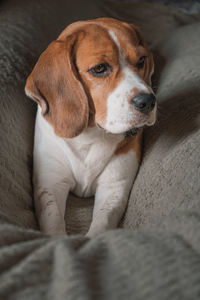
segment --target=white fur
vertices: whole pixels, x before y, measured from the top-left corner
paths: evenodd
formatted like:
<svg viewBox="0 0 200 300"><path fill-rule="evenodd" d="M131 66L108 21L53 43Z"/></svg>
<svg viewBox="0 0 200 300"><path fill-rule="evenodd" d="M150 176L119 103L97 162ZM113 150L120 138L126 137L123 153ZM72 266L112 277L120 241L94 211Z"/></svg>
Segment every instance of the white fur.
<svg viewBox="0 0 200 300"><path fill-rule="evenodd" d="M133 180L137 170L138 164L135 151L130 151L127 154L115 155L116 146L124 138L122 134L114 135L96 127L87 129L80 135L72 139L64 139L56 136L52 127L41 115L41 109L38 105L38 110L36 119L34 151L34 182L35 204L39 220L41 230L52 235L61 235L66 234L64 217L66 201L70 190L79 196L90 196L95 194L95 203L92 223L87 236L91 237L107 229L116 227L124 211Z"/></svg>
<svg viewBox="0 0 200 300"><path fill-rule="evenodd" d="M64 139L56 136L52 127L42 116L40 107L38 107L35 130L34 157L34 182L35 204L41 230L51 235L61 235L66 234L64 217L66 202L69 191L73 192L79 196L87 197L95 194L95 202L92 222L89 230L87 236L92 237L106 230L116 227L125 209L129 193L138 167L138 163L136 153L132 150L125 154L115 155L116 146L124 139L123 133L133 127L138 127L144 125L144 121L140 120L134 110L130 100L133 88L137 88L141 92L152 92L151 88L146 85L129 67L121 50L117 38L113 32L109 31L110 35L118 47L121 68L123 73L123 78L114 91L108 96L107 103L107 119L104 127L109 133L102 129L96 127L88 128L77 137L70 139ZM152 123L155 116L153 111L146 122Z"/></svg>
<svg viewBox="0 0 200 300"><path fill-rule="evenodd" d="M122 52L120 45L116 36L113 31L109 30L109 34L115 43L118 48L119 53L119 57L120 67L122 70L123 76L120 82L113 92L112 91L108 97L107 102L107 118L104 127L108 131L114 133L119 133L124 132L134 127L141 127L148 123L146 121L138 121L138 114L131 103L131 98L133 98L133 89L136 88L139 92L144 93L153 93L151 88L134 72L130 68L127 63L124 55ZM151 112L150 117L152 119L153 112Z"/></svg>

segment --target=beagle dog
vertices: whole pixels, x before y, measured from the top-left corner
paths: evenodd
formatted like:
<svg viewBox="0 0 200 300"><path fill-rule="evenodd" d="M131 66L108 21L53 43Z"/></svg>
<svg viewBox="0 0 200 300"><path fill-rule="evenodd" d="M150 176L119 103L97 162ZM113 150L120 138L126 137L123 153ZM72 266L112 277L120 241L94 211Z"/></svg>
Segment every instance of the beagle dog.
<svg viewBox="0 0 200 300"><path fill-rule="evenodd" d="M35 206L41 230L47 234L57 236L66 234L64 215L67 197L70 191L81 197L87 197L95 195L95 201L92 220L87 236L92 237L117 226L125 210L130 191L140 162L142 131L144 125L150 126L154 124L156 119L156 99L151 87L151 78L154 68L154 64L152 55L147 48L138 28L134 25L110 18L99 18L92 20L75 22L68 26L48 47L42 54L27 80L25 90L27 95L38 103L38 107L35 128L34 151L34 172L33 177Z"/></svg>

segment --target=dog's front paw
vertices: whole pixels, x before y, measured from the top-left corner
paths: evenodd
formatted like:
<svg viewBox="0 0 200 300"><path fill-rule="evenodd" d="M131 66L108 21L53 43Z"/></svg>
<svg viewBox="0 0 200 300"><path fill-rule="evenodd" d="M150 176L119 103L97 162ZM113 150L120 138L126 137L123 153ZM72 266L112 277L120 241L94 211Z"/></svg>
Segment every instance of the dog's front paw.
<svg viewBox="0 0 200 300"><path fill-rule="evenodd" d="M102 233L103 233L107 230L110 229L106 226L91 226L89 230L86 235L86 237L91 238L95 237Z"/></svg>
<svg viewBox="0 0 200 300"><path fill-rule="evenodd" d="M100 232L89 230L85 236L89 238L91 238L95 237L101 233L103 232Z"/></svg>

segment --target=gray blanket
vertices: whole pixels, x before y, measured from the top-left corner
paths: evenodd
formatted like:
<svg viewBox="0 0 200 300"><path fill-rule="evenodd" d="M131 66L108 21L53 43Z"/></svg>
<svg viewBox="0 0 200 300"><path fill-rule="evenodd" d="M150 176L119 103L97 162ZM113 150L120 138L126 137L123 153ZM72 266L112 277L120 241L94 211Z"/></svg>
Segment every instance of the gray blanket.
<svg viewBox="0 0 200 300"><path fill-rule="evenodd" d="M1 181L0 186L0 299L119 299L150 299L154 300L175 299L200 299L200 156L199 152L200 118L200 15L186 15L172 8L156 4L121 4L99 1L34 0L3 0L0 5L0 132L1 139L0 150ZM109 16L135 23L141 27L144 36L155 56L156 68L153 82L159 102L159 118L157 124L152 128L145 130L142 164L130 195L128 208L120 225L121 229L111 231L91 240L86 239L83 234L87 231L91 218L93 199L79 199L72 195L67 203L66 218L67 230L70 236L63 238L50 238L39 232L33 206L31 177L32 173L32 155L35 109L35 105L24 96L24 80L31 70L42 50L72 21L91 18L99 16Z"/></svg>

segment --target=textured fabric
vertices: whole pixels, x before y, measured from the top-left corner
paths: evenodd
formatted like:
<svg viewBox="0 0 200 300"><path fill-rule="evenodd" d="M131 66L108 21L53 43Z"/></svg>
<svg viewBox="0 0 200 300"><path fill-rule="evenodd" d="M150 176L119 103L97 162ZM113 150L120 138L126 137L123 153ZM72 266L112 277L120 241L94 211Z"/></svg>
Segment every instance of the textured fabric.
<svg viewBox="0 0 200 300"><path fill-rule="evenodd" d="M73 300L103 299L110 300L132 299L169 300L198 300L200 296L200 237L193 233L200 231L200 216L194 213L186 215L182 214L178 220L166 220L167 230L141 231L134 232L129 230L117 230L109 232L89 241L85 237L77 236L62 238L48 238L40 233L21 229L10 225L1 225L0 230L0 266L1 270L0 281L0 299L13 299L17 300L30 299L62 300L66 299Z"/></svg>
<svg viewBox="0 0 200 300"><path fill-rule="evenodd" d="M178 212L186 210L199 211L200 207L200 155L199 151L200 143L200 51L200 44L196 37L200 35L200 24L198 23L192 25L180 28L163 43L156 48L165 63L159 81L157 95L159 102L159 118L156 127L145 130L145 137L143 161L136 181L133 187L126 216L124 225L133 228L150 225L158 221L157 219L174 211Z"/></svg>
<svg viewBox="0 0 200 300"><path fill-rule="evenodd" d="M36 62L38 57L51 41L57 37L61 31L70 23L76 20L98 16L98 9L92 2L85 5L84 1L80 1L79 5L80 9L76 9L76 3L64 0L54 1L40 1L11 0L7 1L3 1L0 6L0 98L1 102L0 115L0 134L1 138L0 151L1 180L0 185L0 220L6 220L27 228L37 228L37 223L34 215L33 208L31 179L32 173L32 153L35 115L36 105L25 96L24 90L25 80ZM88 221L87 214L84 209L80 214L84 216L82 219ZM91 11L87 12L89 6Z"/></svg>
<svg viewBox="0 0 200 300"><path fill-rule="evenodd" d="M3 0L0 5L0 151L0 293L0 299L122 299L175 299L200 299L200 192L199 173L200 83L200 40L200 15L189 16L169 7L156 4L115 4L111 2L98 1L34 0ZM121 224L125 229L108 232L90 241L82 236L73 236L62 238L48 238L38 231L32 230L38 228L34 212L31 181L32 169L32 153L35 111L35 106L24 94L25 79L31 70L41 52L60 32L68 24L76 20L92 18L101 16L110 16L134 23L141 27L145 39L154 52L156 67L153 83L156 89L159 102L159 120L154 127L145 130L143 160L131 193L126 213ZM66 224L68 233L86 233L91 220L93 199L80 199L72 195L67 203Z"/></svg>
<svg viewBox="0 0 200 300"><path fill-rule="evenodd" d="M59 0L59 5L53 1L40 1L8 0L3 2L0 12L0 51L1 55L0 66L0 85L1 109L0 113L1 127L1 154L0 159L1 169L0 198L1 196L0 207L1 219L11 220L9 222L28 228L38 228L33 209L31 178L32 172L32 152L35 111L36 105L24 95L24 87L25 79L32 69L39 55L67 24L77 20L93 18L99 16L111 16L135 23L140 26L145 39L154 52L156 64L156 74L155 83L158 88L158 97L161 112L159 125L147 131L145 137L143 163L134 186L129 203L129 207L125 218L124 227L132 228L139 227L144 223L149 224L153 216L157 217L168 213L177 207L176 202L165 209L167 203L177 196L176 187L169 201L165 200L171 192L165 180L172 170L165 171L162 166L163 162L164 148L163 138L167 142L180 147L176 155L172 146L168 161L173 157L187 155L188 151L182 151L182 143L177 136L172 140L169 134L164 134L164 127L169 128L169 117L172 130L179 131L172 121L178 119L173 110L179 105L179 97L183 79L184 83L184 89L194 89L188 80L197 85L199 73L198 68L199 53L197 37L198 23L184 27L188 24L196 22L200 19L199 15L189 16L164 5L143 3L133 4L118 4L110 2L98 1L80 2L78 11L76 2ZM66 216L67 233L86 233L91 221L93 203L93 199L80 199L71 195L67 203ZM196 171L191 178L192 168L185 168L186 158L184 158L179 177L178 169L180 165L175 169L176 175L171 177L175 187L174 176L178 181L184 172L188 172L188 176L198 189ZM182 180L182 194L178 193L182 202L182 195L187 195L188 180ZM181 100L187 105L186 101L190 101L191 97L195 98L198 106L198 96L195 88L195 93ZM182 107L183 112L179 116L180 121L184 120L186 110ZM198 160L198 151L193 151L194 161ZM184 70L181 79L181 83L178 75L181 68ZM168 100L175 104L168 107ZM186 124L185 128L192 126L191 122ZM165 185L165 189L160 185L160 181ZM198 113L195 108L192 115ZM184 147L190 147L187 142ZM194 168L199 166L194 162ZM152 193L155 198L149 197ZM190 189L192 195L194 188Z"/></svg>

